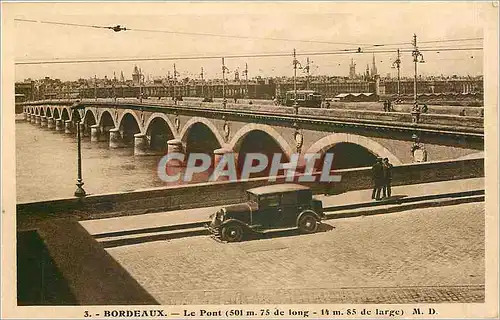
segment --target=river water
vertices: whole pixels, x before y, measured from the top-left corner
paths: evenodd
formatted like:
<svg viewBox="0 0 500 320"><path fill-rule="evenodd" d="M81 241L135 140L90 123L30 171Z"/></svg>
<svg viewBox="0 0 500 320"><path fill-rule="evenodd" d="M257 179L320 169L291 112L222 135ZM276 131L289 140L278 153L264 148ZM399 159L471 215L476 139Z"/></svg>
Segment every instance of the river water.
<svg viewBox="0 0 500 320"><path fill-rule="evenodd" d="M77 150L76 135L69 135L45 128L26 122L16 122L16 182L17 202L27 202L72 197L76 189L77 167ZM167 186L168 185L157 177L157 166L162 156L146 156L134 157L132 148L108 149L108 142L91 143L87 136L82 143L82 172L85 191L89 194L95 194L142 189L153 187ZM194 177L193 182L206 180L208 174Z"/></svg>

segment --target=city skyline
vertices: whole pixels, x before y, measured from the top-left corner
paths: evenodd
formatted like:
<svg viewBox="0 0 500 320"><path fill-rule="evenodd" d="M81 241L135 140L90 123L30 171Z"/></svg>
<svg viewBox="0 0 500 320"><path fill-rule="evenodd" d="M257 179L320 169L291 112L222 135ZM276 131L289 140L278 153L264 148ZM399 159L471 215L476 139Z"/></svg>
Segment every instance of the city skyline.
<svg viewBox="0 0 500 320"><path fill-rule="evenodd" d="M483 73L483 50L446 51L446 48L471 48L483 47L482 41L432 42L440 40L481 38L483 34L480 18L480 5L473 3L391 3L391 10L384 10L384 4L330 3L316 3L310 7L279 3L246 4L247 14L235 4L202 3L193 5L181 4L158 4L154 6L155 12L139 9L137 15L119 15L110 12L109 4L80 4L77 15L70 15L74 6L54 4L49 7L35 4L14 4L14 18L103 26L121 25L132 30L117 32L109 30L18 21L13 21L17 40L15 50L15 61L116 58L140 58L214 56L210 59L154 61L27 65L15 65L16 81L32 78L37 79L47 76L65 81L96 76L101 78L122 72L127 75L135 64L139 65L145 74L155 77L164 77L173 72L174 62L179 72L179 78L199 78L202 66L207 78L221 78L221 56L228 55L266 53L290 53L289 57L245 58L226 58L225 63L229 70L228 78L234 78L234 71L239 70L240 74L248 63L248 78L286 76L293 76L292 57L293 48L297 50L299 62L305 67L307 57L304 53L350 50L361 47L363 53L309 56L311 62L310 75L348 76L351 58L356 62L356 74L363 74L367 64L371 67L373 51L385 51L375 54L378 72L384 78L388 72L395 78L397 69L392 68L398 48L410 50L413 33L417 34L420 49L433 48L433 52L423 51L426 63L419 65L419 74L424 76L439 75L477 76ZM403 52L401 56L401 76L412 76L414 71L411 52ZM90 15L86 12L97 9L98 13ZM127 4L117 4L116 8L125 8ZM57 7L57 15L50 12ZM300 69L297 75L306 75Z"/></svg>

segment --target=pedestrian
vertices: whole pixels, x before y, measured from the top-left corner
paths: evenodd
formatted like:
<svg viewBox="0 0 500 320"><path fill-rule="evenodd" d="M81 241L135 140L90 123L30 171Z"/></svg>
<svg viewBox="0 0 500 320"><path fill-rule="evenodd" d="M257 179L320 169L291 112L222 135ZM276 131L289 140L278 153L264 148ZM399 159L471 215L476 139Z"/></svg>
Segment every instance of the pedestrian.
<svg viewBox="0 0 500 320"><path fill-rule="evenodd" d="M428 107L425 103L422 108L422 113L427 113L428 109Z"/></svg>
<svg viewBox="0 0 500 320"><path fill-rule="evenodd" d="M388 100L388 104L387 109L388 112L392 112L393 111L392 108L392 104L391 100Z"/></svg>
<svg viewBox="0 0 500 320"><path fill-rule="evenodd" d="M466 110L464 109L462 109L460 113L460 116L465 116L466 114Z"/></svg>
<svg viewBox="0 0 500 320"><path fill-rule="evenodd" d="M412 109L412 112L419 113L421 112L419 111L421 111L419 106L418 103L415 103Z"/></svg>
<svg viewBox="0 0 500 320"><path fill-rule="evenodd" d="M234 97L234 103L237 103L237 97Z"/></svg>
<svg viewBox="0 0 500 320"><path fill-rule="evenodd" d="M379 200L381 200L381 190L383 186L384 174L383 169L382 158L377 158L377 162L372 166L372 180L373 184L372 199Z"/></svg>
<svg viewBox="0 0 500 320"><path fill-rule="evenodd" d="M326 104L326 108L329 109L330 107L330 103L327 99Z"/></svg>
<svg viewBox="0 0 500 320"><path fill-rule="evenodd" d="M383 184L383 198L390 198L391 196L391 189L392 175L392 171L393 165L390 163L388 158L384 158L383 161L383 175L384 179Z"/></svg>
<svg viewBox="0 0 500 320"><path fill-rule="evenodd" d="M383 104L384 108L384 112L387 112L388 110L388 102L386 99Z"/></svg>

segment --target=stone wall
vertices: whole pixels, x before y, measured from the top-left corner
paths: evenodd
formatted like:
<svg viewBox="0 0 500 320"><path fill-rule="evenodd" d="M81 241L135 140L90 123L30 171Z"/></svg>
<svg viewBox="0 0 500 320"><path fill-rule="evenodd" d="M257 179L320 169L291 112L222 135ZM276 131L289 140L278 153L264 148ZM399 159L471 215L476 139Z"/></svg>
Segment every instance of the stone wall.
<svg viewBox="0 0 500 320"><path fill-rule="evenodd" d="M270 184L267 178L257 178L246 181L236 182L230 181L151 189L109 194L91 195L81 199L75 198L17 204L18 227L23 227L29 221L51 217L75 216L80 219L89 219L102 217L111 212L123 212L123 214L133 214L211 206L240 202L245 199L245 190L255 187ZM456 161L441 161L416 164L406 164L394 167L393 174L393 185L405 185L467 178L484 177L484 158ZM302 184L311 186L315 194L320 194L325 192L334 193L371 188L371 168L357 168L351 169L339 170L335 173L342 175L341 183L324 183L312 182ZM283 183L283 177L279 177L275 183Z"/></svg>

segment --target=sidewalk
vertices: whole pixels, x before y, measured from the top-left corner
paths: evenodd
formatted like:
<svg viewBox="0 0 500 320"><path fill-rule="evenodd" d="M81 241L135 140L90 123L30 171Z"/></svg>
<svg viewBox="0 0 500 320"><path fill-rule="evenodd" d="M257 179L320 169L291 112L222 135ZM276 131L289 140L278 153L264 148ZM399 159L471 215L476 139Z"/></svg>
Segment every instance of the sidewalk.
<svg viewBox="0 0 500 320"><path fill-rule="evenodd" d="M209 207L155 213L130 216L126 216L104 219L80 221L80 223L91 235L126 230L137 230L179 224L207 221L210 214L218 210L221 206ZM392 196L410 197L476 190L485 189L484 182L484 178L475 178L473 179L455 180L422 184L398 186L392 188ZM360 203L373 201L371 198L372 189L364 190L352 191L341 194L329 196L321 195L316 195L315 198L323 201L323 207L327 207Z"/></svg>

